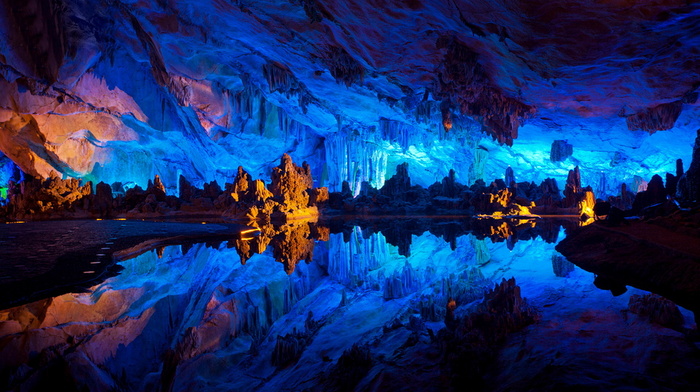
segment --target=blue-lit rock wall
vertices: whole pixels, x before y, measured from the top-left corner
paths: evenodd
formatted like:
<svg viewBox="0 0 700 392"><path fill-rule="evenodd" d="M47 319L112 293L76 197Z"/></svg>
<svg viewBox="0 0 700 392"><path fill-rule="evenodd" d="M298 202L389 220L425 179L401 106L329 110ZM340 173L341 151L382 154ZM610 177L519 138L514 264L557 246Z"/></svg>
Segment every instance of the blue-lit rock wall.
<svg viewBox="0 0 700 392"><path fill-rule="evenodd" d="M144 185L158 173L173 194L180 173L197 185L207 181L229 182L240 164L255 178L265 178L283 153L310 163L318 186L326 185L337 191L344 180L357 192L363 180L380 187L398 163L407 162L413 183L428 186L455 168L460 183L501 178L507 165L513 167L518 181L554 177L562 182L568 170L579 164L584 182L602 194L616 194L621 182L637 185L655 173L673 172L675 158L689 162L692 139L698 123L696 82L700 72L689 58L699 42L691 22L700 12L695 6L659 3L638 12L618 4L598 4L564 18L550 18L577 3L552 9L523 0L509 7L499 3L441 2L386 4L260 1L255 3L61 0L53 3L8 1L0 10L0 150L28 174L47 177L52 170L73 178ZM574 155L558 163L548 159L552 140L569 140ZM7 183L6 176L0 176L0 187ZM679 43L668 48L669 39Z"/></svg>

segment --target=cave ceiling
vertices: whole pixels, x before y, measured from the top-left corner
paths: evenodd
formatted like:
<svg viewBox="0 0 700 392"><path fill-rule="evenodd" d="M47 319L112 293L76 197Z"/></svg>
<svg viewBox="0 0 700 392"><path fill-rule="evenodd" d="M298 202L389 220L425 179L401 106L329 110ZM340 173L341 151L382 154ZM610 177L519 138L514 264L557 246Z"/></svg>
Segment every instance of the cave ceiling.
<svg viewBox="0 0 700 392"><path fill-rule="evenodd" d="M40 115L73 115L76 128L90 130L95 140L130 141L144 136L132 123L162 131L178 128L196 140L203 129L210 138L218 130L229 132L239 125L226 114L231 101L221 98L254 89L297 122L323 136L337 131L342 125L374 126L381 118L415 125L426 111L438 113L444 130L467 120L479 123L481 130L502 144L517 143L518 127L527 122L547 127L568 127L588 121L615 124L616 128L654 132L672 128L680 113L695 113L700 69L700 5L688 1L572 0L545 2L529 0L474 1L449 0L431 1L323 1L319 0L253 1L5 0L0 47L0 88L6 92L0 100L0 121L13 132L0 140L2 152L17 161L19 144L56 169L62 163L82 172L57 151L35 152L42 136L61 144L66 140L39 130L50 125L60 128L59 120L42 119ZM103 123L102 131L94 131L88 124ZM186 107L192 114L177 112Z"/></svg>

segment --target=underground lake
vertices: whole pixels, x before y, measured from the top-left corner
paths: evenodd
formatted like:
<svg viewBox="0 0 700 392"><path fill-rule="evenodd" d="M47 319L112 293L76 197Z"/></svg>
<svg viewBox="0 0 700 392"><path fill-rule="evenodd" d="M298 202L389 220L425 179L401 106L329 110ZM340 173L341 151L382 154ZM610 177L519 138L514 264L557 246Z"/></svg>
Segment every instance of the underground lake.
<svg viewBox="0 0 700 392"><path fill-rule="evenodd" d="M454 217L404 216L364 218L337 216L322 222L303 220L246 231L220 233L217 222L180 223L174 222L89 221L31 222L20 224L25 232L43 232L45 241L64 241L45 233L90 227L92 234L80 241L92 244L92 236L108 239L83 259L99 260L110 250L118 268L91 281L75 273L65 277L76 281L43 298L31 287L32 297L13 298L14 306L0 311L0 381L6 390L43 390L59 383L67 390L173 390L249 391L308 390L461 390L465 387L488 390L557 390L574 385L585 390L693 390L699 386L697 348L689 337L695 321L691 309L680 308L659 296L586 270L566 260L554 246L581 223L575 218L501 220ZM13 267L25 270L26 280L17 283L31 286L42 273L57 276L55 271L31 271L31 259ZM125 243L118 229L144 233L144 237ZM94 273L96 261L90 261L81 268ZM3 229L2 242L13 241ZM23 253L41 254L28 247ZM156 234L160 242L145 239Z"/></svg>

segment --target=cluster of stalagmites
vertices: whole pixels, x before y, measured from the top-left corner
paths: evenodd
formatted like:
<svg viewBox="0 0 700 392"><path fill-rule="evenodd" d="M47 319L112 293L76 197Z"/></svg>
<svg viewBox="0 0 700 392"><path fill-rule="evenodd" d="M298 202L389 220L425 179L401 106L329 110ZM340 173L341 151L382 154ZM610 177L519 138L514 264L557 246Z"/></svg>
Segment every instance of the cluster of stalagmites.
<svg viewBox="0 0 700 392"><path fill-rule="evenodd" d="M677 159L676 164L676 174L665 173L665 181L660 175L656 174L647 182L643 182L639 190L636 194L628 190L626 184L622 183L620 196L611 196L606 200L598 200L594 208L595 215L606 217L606 222L613 225L622 224L624 217L635 216L646 218L651 218L669 216L683 208L689 208L698 207L700 200L700 129L696 139L691 163L687 171L684 171L682 159Z"/></svg>
<svg viewBox="0 0 700 392"><path fill-rule="evenodd" d="M165 187L157 174L145 190L138 185L125 191L121 182L110 185L102 182L93 187L92 183L81 184L78 179L62 179L55 174L45 180L30 178L18 183L11 183L8 192L8 203L0 208L0 216L9 219L97 218L126 217L143 217L191 214L210 214L221 215L234 219L253 221L283 221L298 217L310 217L318 215L318 208L328 200L328 188L314 188L309 166L305 163L299 168L286 153L281 160L281 164L273 169L269 186L261 180L254 180L240 167L233 183L226 183L223 190L217 182L205 183L202 189L193 186L181 175L179 181L179 197L166 194Z"/></svg>
<svg viewBox="0 0 700 392"><path fill-rule="evenodd" d="M375 189L367 182L363 182L358 196L353 197L348 184L343 182L343 191L331 193L328 204L329 208L347 213L366 214L384 213L389 214L431 214L454 213L474 215L521 216L536 213L571 214L585 214L586 219L593 217L592 210L596 200L590 187L582 187L578 167L570 171L562 197L556 180L548 178L538 185L533 182L516 182L513 170L509 167L506 171L505 179L497 179L488 185L482 180L478 180L470 187L457 182L453 170L440 182L435 183L426 189L418 185L411 185L408 173L408 163L397 165L396 174L384 183L383 188Z"/></svg>

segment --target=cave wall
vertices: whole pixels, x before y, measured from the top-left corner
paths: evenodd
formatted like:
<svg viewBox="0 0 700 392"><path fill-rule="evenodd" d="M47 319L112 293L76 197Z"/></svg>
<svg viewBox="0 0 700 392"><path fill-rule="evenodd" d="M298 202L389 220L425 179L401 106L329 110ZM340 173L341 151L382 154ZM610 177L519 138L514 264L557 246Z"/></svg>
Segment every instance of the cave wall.
<svg viewBox="0 0 700 392"><path fill-rule="evenodd" d="M622 181L632 184L672 169L676 158L688 160L698 116L696 84L700 70L693 58L699 39L694 22L700 14L699 7L676 1L659 1L645 7L617 2L584 6L575 0L551 6L525 0L510 2L412 2L389 4L300 1L231 2L207 1L195 3L167 1L7 0L0 9L0 151L27 174L47 177L53 170L66 177L143 186L158 173L170 193L174 193L180 173L197 185L210 180L229 181L240 164L255 178L265 178L283 153L289 153L296 162L310 161L317 184L337 191L345 180L356 193L362 180L380 187L396 165L407 161L413 182L427 187L454 168L461 182L500 177L509 164L521 181L553 177L563 180L569 169L579 164L585 183L614 194ZM560 163L548 159L551 141L570 140L574 154Z"/></svg>

